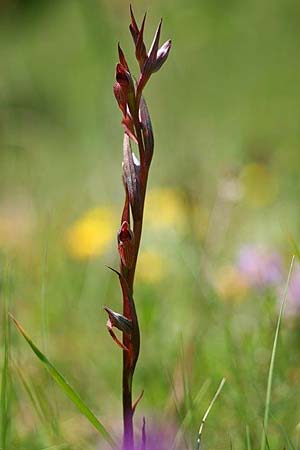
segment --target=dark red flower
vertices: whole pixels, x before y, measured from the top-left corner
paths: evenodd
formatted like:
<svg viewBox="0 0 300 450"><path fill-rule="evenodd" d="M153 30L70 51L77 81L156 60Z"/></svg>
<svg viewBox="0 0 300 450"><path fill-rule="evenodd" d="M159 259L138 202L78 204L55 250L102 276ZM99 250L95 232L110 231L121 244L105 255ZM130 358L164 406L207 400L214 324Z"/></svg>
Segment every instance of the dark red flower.
<svg viewBox="0 0 300 450"><path fill-rule="evenodd" d="M117 237L118 241L118 249L121 260L125 267L131 268L134 262L134 249L135 251L134 242L134 236L127 221L124 221L119 229Z"/></svg>

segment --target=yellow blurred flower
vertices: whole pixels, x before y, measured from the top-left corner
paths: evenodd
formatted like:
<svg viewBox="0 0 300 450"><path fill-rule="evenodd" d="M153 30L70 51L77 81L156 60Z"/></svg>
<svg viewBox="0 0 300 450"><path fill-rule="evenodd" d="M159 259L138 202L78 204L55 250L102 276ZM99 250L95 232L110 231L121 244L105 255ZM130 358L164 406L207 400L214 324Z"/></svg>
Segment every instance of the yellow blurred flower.
<svg viewBox="0 0 300 450"><path fill-rule="evenodd" d="M68 253L74 258L83 260L103 254L106 250L116 234L116 229L117 219L113 209L106 207L97 207L88 211L66 230L65 241Z"/></svg>
<svg viewBox="0 0 300 450"><path fill-rule="evenodd" d="M182 231L186 226L186 217L184 201L179 191L169 188L157 188L151 190L147 195L145 207L145 223L155 228L175 229L178 231Z"/></svg>
<svg viewBox="0 0 300 450"><path fill-rule="evenodd" d="M146 283L153 284L158 283L165 277L166 273L166 268L164 260L158 252L151 250L147 250L142 252L139 256L136 275L139 280Z"/></svg>
<svg viewBox="0 0 300 450"><path fill-rule="evenodd" d="M274 175L273 175L268 167L264 164L256 163L245 165L240 174L240 179L244 192L244 200L254 207L262 207L267 205L273 202L277 195L278 189L278 185Z"/></svg>
<svg viewBox="0 0 300 450"><path fill-rule="evenodd" d="M227 266L222 268L218 274L216 282L216 289L219 295L222 299L226 301L239 302L243 300L246 295L248 291L248 286L246 281L236 268L232 266Z"/></svg>

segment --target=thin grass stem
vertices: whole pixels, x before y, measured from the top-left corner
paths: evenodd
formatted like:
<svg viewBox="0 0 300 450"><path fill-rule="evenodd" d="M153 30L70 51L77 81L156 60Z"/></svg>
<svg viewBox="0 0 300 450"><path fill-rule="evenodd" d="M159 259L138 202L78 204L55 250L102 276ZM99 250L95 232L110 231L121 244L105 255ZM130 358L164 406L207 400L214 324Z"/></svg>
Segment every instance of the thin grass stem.
<svg viewBox="0 0 300 450"><path fill-rule="evenodd" d="M271 395L273 379L274 373L275 359L278 342L280 327L285 307L289 285L294 264L295 256L293 255L290 266L287 280L281 305L276 328L273 344L269 369L267 387L265 403L265 409L263 425L263 429L261 441L261 450L265 450L267 443L267 435L269 419L270 411Z"/></svg>
<svg viewBox="0 0 300 450"><path fill-rule="evenodd" d="M222 390L226 380L227 379L223 378L215 394L206 411L202 419L199 430L198 435L196 442L195 450L200 450L202 435L204 426L206 422L208 416L213 406L220 394Z"/></svg>
<svg viewBox="0 0 300 450"><path fill-rule="evenodd" d="M246 448L247 450L251 450L252 449L251 442L250 430L248 425L246 425Z"/></svg>

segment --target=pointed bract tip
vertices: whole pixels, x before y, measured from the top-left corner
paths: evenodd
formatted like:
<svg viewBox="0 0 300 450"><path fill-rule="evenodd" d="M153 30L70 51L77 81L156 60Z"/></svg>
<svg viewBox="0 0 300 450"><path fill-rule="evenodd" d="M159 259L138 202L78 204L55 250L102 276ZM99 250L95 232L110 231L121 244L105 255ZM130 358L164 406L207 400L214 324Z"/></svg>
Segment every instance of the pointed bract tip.
<svg viewBox="0 0 300 450"><path fill-rule="evenodd" d="M143 28L146 20L147 14L147 12L145 12L143 18L141 28Z"/></svg>
<svg viewBox="0 0 300 450"><path fill-rule="evenodd" d="M106 265L104 266L116 274L120 277L121 277L120 271L119 273L116 269L115 269L110 266Z"/></svg>
<svg viewBox="0 0 300 450"><path fill-rule="evenodd" d="M150 49L148 55L150 60L152 65L154 61L155 61L158 49L160 37L161 32L162 20L161 20L156 30L154 38Z"/></svg>
<svg viewBox="0 0 300 450"><path fill-rule="evenodd" d="M137 25L135 18L133 8L131 3L130 5L130 13L132 21L132 25L137 29L138 28Z"/></svg>

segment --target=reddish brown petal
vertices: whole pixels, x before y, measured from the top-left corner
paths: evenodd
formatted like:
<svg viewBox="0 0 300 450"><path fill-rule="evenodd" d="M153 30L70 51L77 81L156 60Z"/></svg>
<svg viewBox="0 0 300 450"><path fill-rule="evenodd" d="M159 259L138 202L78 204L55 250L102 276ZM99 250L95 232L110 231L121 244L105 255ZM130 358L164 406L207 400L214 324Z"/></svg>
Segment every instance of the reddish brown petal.
<svg viewBox="0 0 300 450"><path fill-rule="evenodd" d="M123 87L119 84L121 83L116 82L113 87L113 91L118 104L124 116L126 116L127 106L127 101L128 97L127 90Z"/></svg>
<svg viewBox="0 0 300 450"><path fill-rule="evenodd" d="M150 65L154 64L154 63L156 59L159 46L160 34L161 33L162 19L161 20L156 31L151 47L149 51L149 56L148 54L149 63Z"/></svg>
<svg viewBox="0 0 300 450"><path fill-rule="evenodd" d="M129 26L130 31L132 35L134 42L135 43L136 43L139 32L139 29L136 22L133 11L131 4L130 5L130 11L131 19L131 23Z"/></svg>
<svg viewBox="0 0 300 450"><path fill-rule="evenodd" d="M124 182L128 190L129 199L131 207L132 213L134 219L139 219L141 211L140 198L140 190L138 177L137 172L138 169L134 162L132 153L130 140L127 134L125 132L123 143L123 176Z"/></svg>
<svg viewBox="0 0 300 450"><path fill-rule="evenodd" d="M142 129L144 144L146 161L149 166L153 155L154 143L153 131L150 117L146 102L145 101L144 97L142 95L140 103L140 120L142 127Z"/></svg>
<svg viewBox="0 0 300 450"><path fill-rule="evenodd" d="M119 347L125 351L129 352L129 350L118 338L115 334L113 330L113 326L111 322L110 318L109 318L106 323L107 329L109 333L114 341Z"/></svg>
<svg viewBox="0 0 300 450"><path fill-rule="evenodd" d="M128 113L127 113L126 117L123 118L122 123L128 136L136 143L137 143L137 139L135 135L134 125L132 119Z"/></svg>
<svg viewBox="0 0 300 450"><path fill-rule="evenodd" d="M129 207L130 207L129 201L129 197L127 188L125 185L125 200L122 214L121 223L122 226L122 223L126 221L129 225L130 227L130 211Z"/></svg>
<svg viewBox="0 0 300 450"><path fill-rule="evenodd" d="M127 221L124 221L121 226L118 233L118 249L121 260L124 266L128 268L132 268L134 263L135 253L134 236Z"/></svg>
<svg viewBox="0 0 300 450"><path fill-rule="evenodd" d="M169 52L171 48L171 40L168 40L168 41L164 43L158 51L157 54L157 58L152 68L152 73L156 72L160 69L167 59Z"/></svg>
<svg viewBox="0 0 300 450"><path fill-rule="evenodd" d="M132 330L132 322L121 314L115 312L109 308L108 307L104 307L104 309L107 313L109 317L112 327L116 327L117 328L121 331L125 333L130 334Z"/></svg>
<svg viewBox="0 0 300 450"><path fill-rule="evenodd" d="M118 42L118 51L120 64L130 73L130 71L124 54Z"/></svg>
<svg viewBox="0 0 300 450"><path fill-rule="evenodd" d="M139 63L140 67L141 70L147 58L147 54L146 49L143 38L144 28L146 18L146 14L145 13L142 23L141 28L138 34L136 42L136 57Z"/></svg>
<svg viewBox="0 0 300 450"><path fill-rule="evenodd" d="M118 63L116 67L116 80L120 85L128 88L130 83L130 74L122 64Z"/></svg>
<svg viewBox="0 0 300 450"><path fill-rule="evenodd" d="M137 99L139 100L142 92L150 77L153 71L153 68L155 65L158 49L161 30L162 22L162 20L161 20L156 31L153 41L146 60L142 69L140 77L138 81L137 92Z"/></svg>

